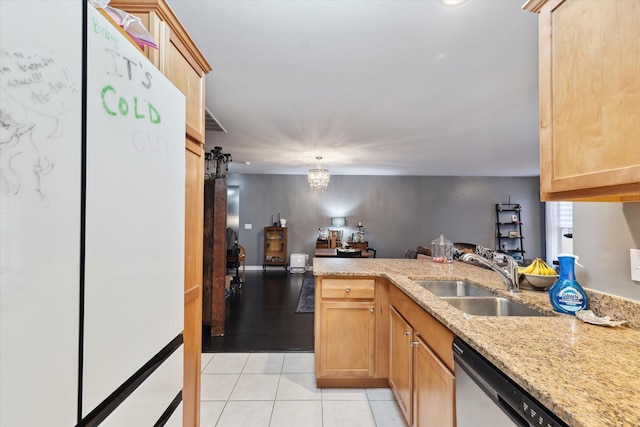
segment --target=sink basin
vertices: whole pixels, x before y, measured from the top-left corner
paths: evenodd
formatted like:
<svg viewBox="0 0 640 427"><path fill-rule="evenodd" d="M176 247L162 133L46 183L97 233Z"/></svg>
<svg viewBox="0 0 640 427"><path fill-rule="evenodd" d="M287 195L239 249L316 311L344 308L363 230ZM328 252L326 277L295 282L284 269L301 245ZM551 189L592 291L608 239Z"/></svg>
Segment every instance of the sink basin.
<svg viewBox="0 0 640 427"><path fill-rule="evenodd" d="M442 300L447 302L463 312L474 315L485 316L547 316L547 314L540 312L528 307L504 298L495 297L443 297Z"/></svg>
<svg viewBox="0 0 640 427"><path fill-rule="evenodd" d="M464 281L440 280L427 280L425 281L415 281L421 286L431 292L440 297L464 297L485 296L489 297L494 296L491 292L485 290Z"/></svg>

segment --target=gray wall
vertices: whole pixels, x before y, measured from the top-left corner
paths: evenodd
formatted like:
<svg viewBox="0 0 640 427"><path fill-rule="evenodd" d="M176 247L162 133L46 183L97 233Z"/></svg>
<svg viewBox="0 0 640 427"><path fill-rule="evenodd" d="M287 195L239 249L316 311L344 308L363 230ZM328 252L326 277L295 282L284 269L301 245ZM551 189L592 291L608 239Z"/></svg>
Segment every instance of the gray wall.
<svg viewBox="0 0 640 427"><path fill-rule="evenodd" d="M631 281L629 248L640 248L640 203L574 203L573 245L574 253L580 257L579 261L585 268L576 267L576 276L578 281L582 286L635 300L640 302L640 282Z"/></svg>
<svg viewBox="0 0 640 427"><path fill-rule="evenodd" d="M354 232L359 221L363 223L369 245L377 249L377 257L402 258L407 249L423 245L430 247L430 241L442 234L454 242L474 243L491 248L495 248L495 203L506 203L510 194L512 203L521 203L524 244L527 259L541 255L541 227L538 177L512 178L474 177L374 176L332 176L328 190L324 193L316 193L310 189L304 175L247 175L229 174L228 185L240 186L240 229L238 233L239 242L246 248L248 266L262 265L263 243L263 227L269 225L272 214L286 218L289 238L288 253L307 253L312 259L318 228L330 227L330 218L334 216L347 216L345 235ZM253 224L251 230L244 229L245 224Z"/></svg>

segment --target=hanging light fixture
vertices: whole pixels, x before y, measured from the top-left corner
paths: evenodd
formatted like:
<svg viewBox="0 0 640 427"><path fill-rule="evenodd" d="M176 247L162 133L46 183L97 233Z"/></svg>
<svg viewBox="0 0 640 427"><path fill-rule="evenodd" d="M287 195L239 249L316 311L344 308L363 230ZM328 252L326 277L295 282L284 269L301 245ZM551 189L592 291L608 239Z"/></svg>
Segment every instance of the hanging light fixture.
<svg viewBox="0 0 640 427"><path fill-rule="evenodd" d="M224 154L221 147L216 146L214 149L209 152L205 152L205 179L223 178L226 177L228 170L228 163L232 162L231 154Z"/></svg>
<svg viewBox="0 0 640 427"><path fill-rule="evenodd" d="M323 158L321 156L317 156L318 164L317 168L308 170L308 181L312 189L317 192L324 192L327 188L330 181L330 175L329 170L325 169L321 167L320 162Z"/></svg>

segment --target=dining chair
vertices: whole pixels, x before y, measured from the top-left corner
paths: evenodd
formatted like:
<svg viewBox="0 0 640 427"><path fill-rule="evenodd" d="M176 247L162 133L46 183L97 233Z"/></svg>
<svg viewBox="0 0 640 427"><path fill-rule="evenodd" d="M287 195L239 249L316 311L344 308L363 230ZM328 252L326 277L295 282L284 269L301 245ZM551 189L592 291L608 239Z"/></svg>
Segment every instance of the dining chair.
<svg viewBox="0 0 640 427"><path fill-rule="evenodd" d="M349 250L337 249L337 257L343 257L352 258L361 257L362 253L362 249L356 250Z"/></svg>

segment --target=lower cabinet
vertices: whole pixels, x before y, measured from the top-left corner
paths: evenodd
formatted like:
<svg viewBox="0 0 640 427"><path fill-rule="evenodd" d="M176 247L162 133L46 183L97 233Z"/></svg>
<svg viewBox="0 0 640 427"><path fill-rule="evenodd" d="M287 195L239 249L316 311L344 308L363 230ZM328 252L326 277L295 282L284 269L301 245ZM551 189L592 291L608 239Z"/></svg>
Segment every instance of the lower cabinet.
<svg viewBox="0 0 640 427"><path fill-rule="evenodd" d="M388 344L383 344L388 336L388 300L387 296L388 284L387 280L376 278L348 278L316 277L315 339L315 359L316 381L318 387L379 387L387 385Z"/></svg>
<svg viewBox="0 0 640 427"><path fill-rule="evenodd" d="M321 342L330 344L323 347L323 351L320 360L320 375L326 377L370 377L374 375L375 367L375 307L373 300L361 302L325 302L321 304L322 330ZM344 343L341 345L330 345L333 343Z"/></svg>
<svg viewBox="0 0 640 427"><path fill-rule="evenodd" d="M423 340L418 335L414 352L414 414L415 420L414 425L422 427L456 426L455 413L455 377Z"/></svg>
<svg viewBox="0 0 640 427"><path fill-rule="evenodd" d="M421 307L385 279L370 277L331 277L317 276L316 280L315 299L315 360L316 382L318 387L390 387L409 426L414 427L455 427L455 383L452 344L454 335Z"/></svg>
<svg viewBox="0 0 640 427"><path fill-rule="evenodd" d="M390 306L390 334L389 377L389 384L396 398L398 404L407 422L411 425L413 412L413 398L412 393L413 389L412 348L412 342L414 334L413 329L397 311L393 306Z"/></svg>
<svg viewBox="0 0 640 427"><path fill-rule="evenodd" d="M452 347L453 334L445 327L395 287L391 286L389 290L389 343L389 384L398 402L400 408L409 426L422 427L455 427L455 384Z"/></svg>

